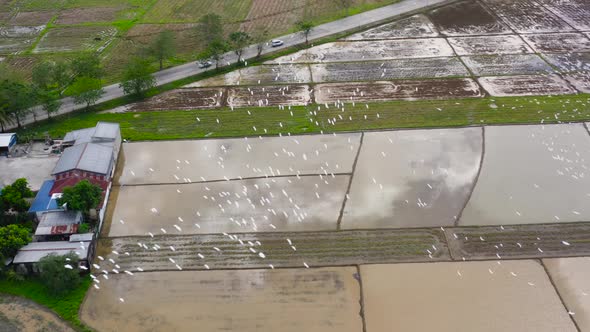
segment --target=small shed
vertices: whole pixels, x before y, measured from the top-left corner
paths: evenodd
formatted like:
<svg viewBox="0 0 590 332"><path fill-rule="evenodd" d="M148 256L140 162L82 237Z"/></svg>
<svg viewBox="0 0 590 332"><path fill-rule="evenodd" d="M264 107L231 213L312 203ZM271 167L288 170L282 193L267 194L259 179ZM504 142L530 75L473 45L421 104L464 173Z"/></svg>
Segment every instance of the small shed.
<svg viewBox="0 0 590 332"><path fill-rule="evenodd" d="M5 155L5 156L11 153L17 142L17 135L14 133L0 133L0 155Z"/></svg>
<svg viewBox="0 0 590 332"><path fill-rule="evenodd" d="M92 241L54 241L52 242L32 242L20 249L12 262L18 272L23 274L39 272L38 265L39 262L42 258L51 254L60 255L65 255L73 251L78 256L79 260L77 268L80 268L86 271L92 258L94 248Z"/></svg>
<svg viewBox="0 0 590 332"><path fill-rule="evenodd" d="M73 211L55 210L53 211L46 211L40 215L38 227L35 232L35 236L36 240L41 241L63 240L68 238L69 235L77 233L78 228L82 221L82 213L78 211Z"/></svg>
<svg viewBox="0 0 590 332"><path fill-rule="evenodd" d="M51 194L51 189L53 188L55 181L53 180L47 180L43 182L43 183L28 211L31 215L37 213L40 219L42 212L53 210L59 210L60 208L57 203L57 199L61 196L57 194Z"/></svg>

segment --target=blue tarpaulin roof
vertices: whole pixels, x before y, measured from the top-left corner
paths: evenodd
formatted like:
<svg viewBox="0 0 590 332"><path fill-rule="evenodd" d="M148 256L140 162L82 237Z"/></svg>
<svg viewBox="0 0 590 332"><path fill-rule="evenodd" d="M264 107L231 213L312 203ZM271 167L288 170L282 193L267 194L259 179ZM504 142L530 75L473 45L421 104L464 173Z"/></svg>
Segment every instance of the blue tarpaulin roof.
<svg viewBox="0 0 590 332"><path fill-rule="evenodd" d="M56 200L51 198L50 192L53 185L55 181L53 179L44 181L33 202L29 210L29 213L39 212L43 211L54 210L59 209Z"/></svg>

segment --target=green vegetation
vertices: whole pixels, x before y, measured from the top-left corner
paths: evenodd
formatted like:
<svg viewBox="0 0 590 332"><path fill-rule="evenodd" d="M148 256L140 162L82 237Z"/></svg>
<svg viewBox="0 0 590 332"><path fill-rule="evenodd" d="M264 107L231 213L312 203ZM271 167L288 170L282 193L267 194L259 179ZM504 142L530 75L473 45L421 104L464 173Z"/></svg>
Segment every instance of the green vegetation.
<svg viewBox="0 0 590 332"><path fill-rule="evenodd" d="M28 198L34 197L34 196L31 190L28 186L28 181L24 178L18 178L14 183L3 188L0 194L0 206L1 208L0 213L25 212L29 209L30 205L25 199Z"/></svg>
<svg viewBox="0 0 590 332"><path fill-rule="evenodd" d="M174 36L172 32L168 30L163 30L154 41L148 50L150 55L154 56L159 63L159 70L163 69L163 61L175 55L175 45Z"/></svg>
<svg viewBox="0 0 590 332"><path fill-rule="evenodd" d="M297 22L297 27L300 32L304 35L305 39L305 43L306 45L309 43L308 38L309 34L310 34L314 27L314 23L310 21L306 20L305 21L301 21Z"/></svg>
<svg viewBox="0 0 590 332"><path fill-rule="evenodd" d="M89 220L87 218L89 210L96 208L101 200L102 189L98 186L85 179L84 179L72 187L64 187L62 197L58 199L58 204L61 205L67 204L67 209L82 212L85 216L85 220Z"/></svg>
<svg viewBox="0 0 590 332"><path fill-rule="evenodd" d="M146 91L153 88L156 85L156 81L150 70L150 62L148 59L136 57L128 64L123 81L120 85L123 89L124 93L127 95L143 96Z"/></svg>
<svg viewBox="0 0 590 332"><path fill-rule="evenodd" d="M4 259L13 257L19 249L27 244L32 240L29 229L23 226L12 224L4 227L0 227L0 263L4 263Z"/></svg>
<svg viewBox="0 0 590 332"><path fill-rule="evenodd" d="M336 108L317 110L318 105L280 110L274 107L228 109L181 111L161 111L130 113L74 113L62 116L61 121L44 122L28 128L20 133L42 137L45 131L53 137L62 137L69 131L94 126L97 121L120 122L123 137L132 140L155 140L218 137L240 137L254 135L294 134L362 130L406 128L451 127L463 126L501 124L554 123L558 121L590 121L590 95L584 94L570 96L513 97L436 100L401 101L350 105L346 104L345 113ZM333 125L327 121L334 119L339 120ZM317 116L312 112L317 111Z"/></svg>
<svg viewBox="0 0 590 332"><path fill-rule="evenodd" d="M87 110L92 104L93 106L104 93L101 80L96 78L81 76L83 77L78 77L70 87L69 92L73 97L75 104L86 104Z"/></svg>
<svg viewBox="0 0 590 332"><path fill-rule="evenodd" d="M87 291L91 283L91 279L85 276L77 287L72 287L68 293L60 296L54 296L38 278L30 278L23 280L7 279L0 279L0 293L4 293L22 297L32 300L52 310L60 317L68 322L79 331L86 332L92 331L84 326L80 321L78 317L78 312Z"/></svg>
<svg viewBox="0 0 590 332"><path fill-rule="evenodd" d="M80 283L81 279L78 267L78 255L73 252L71 252L65 255L59 255L51 254L42 258L39 262L40 278L43 283L49 292L56 296L62 295L77 287Z"/></svg>

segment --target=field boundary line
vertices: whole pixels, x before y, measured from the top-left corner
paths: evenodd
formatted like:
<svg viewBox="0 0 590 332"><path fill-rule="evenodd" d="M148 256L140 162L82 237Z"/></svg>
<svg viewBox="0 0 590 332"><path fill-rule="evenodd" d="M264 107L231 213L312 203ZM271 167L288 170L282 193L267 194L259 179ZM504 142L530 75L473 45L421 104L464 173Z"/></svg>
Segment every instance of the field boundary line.
<svg viewBox="0 0 590 332"><path fill-rule="evenodd" d="M123 187L159 186L162 185L180 185L201 184L212 183L225 182L244 181L248 180L269 179L281 178L304 177L310 177L319 176L323 177L340 176L352 176L352 172L340 172L338 173L327 173L329 174L312 173L289 175L260 176L256 177L243 177L223 179L211 180L200 181L182 182L175 182L167 183L169 182L153 183L125 184L116 183L112 186Z"/></svg>
<svg viewBox="0 0 590 332"><path fill-rule="evenodd" d="M359 301L360 307L360 313L362 324L363 332L367 332L367 330L365 312L364 292L363 288L362 277L360 267L357 263L356 267L358 279L357 280L359 285L360 297Z"/></svg>
<svg viewBox="0 0 590 332"><path fill-rule="evenodd" d="M454 223L454 227L459 227L459 223L464 211L472 197L473 193L474 192L480 177L483 166L485 155L485 147L486 139L485 126L481 126L482 144L481 157L480 159L479 168L471 189L467 197L464 205L457 216Z"/></svg>
<svg viewBox="0 0 590 332"><path fill-rule="evenodd" d="M543 261L543 259L538 259L539 263L543 268L554 290L557 295L567 314L573 323L577 331L580 332L582 331L573 316L573 315L569 314L570 311L567 305L555 283L547 267Z"/></svg>
<svg viewBox="0 0 590 332"><path fill-rule="evenodd" d="M345 207L348 200L349 195L357 165L364 139L364 132L361 132L361 135L359 140L359 144L352 168L352 173L350 176L349 182L345 195L343 199L342 206L340 210L339 216L337 220L337 230L341 230L341 224Z"/></svg>

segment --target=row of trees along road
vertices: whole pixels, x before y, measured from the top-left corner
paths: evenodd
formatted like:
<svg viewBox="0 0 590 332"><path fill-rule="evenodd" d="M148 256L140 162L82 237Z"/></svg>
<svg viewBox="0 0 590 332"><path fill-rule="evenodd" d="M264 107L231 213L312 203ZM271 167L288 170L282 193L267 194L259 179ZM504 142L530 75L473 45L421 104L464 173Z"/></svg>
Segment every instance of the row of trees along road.
<svg viewBox="0 0 590 332"><path fill-rule="evenodd" d="M50 119L62 106L62 98L66 95L71 96L76 104L84 105L88 109L104 95L103 84L104 71L101 65L99 55L94 52L80 55L69 61L44 61L33 67L31 82L27 82L5 66L0 66L0 128L3 132L7 126L15 124L20 130L24 118L31 112L33 106L39 105ZM225 38L221 16L209 13L201 18L197 27L197 32L204 49L198 56L199 60L206 61L213 60L217 69L222 56L225 52L232 51L237 55L239 64L243 61L242 54L247 46L254 44L259 58L269 40L269 31L263 27L255 28L251 34L244 31L234 31ZM143 97L145 92L156 85L152 65L154 59L162 70L165 61L175 56L175 40L172 31L163 31L150 44L143 48L127 63L120 86L126 95ZM296 24L298 29L304 36L307 44L309 35L314 26L310 21L301 21ZM32 112L33 116L36 122L36 113Z"/></svg>

